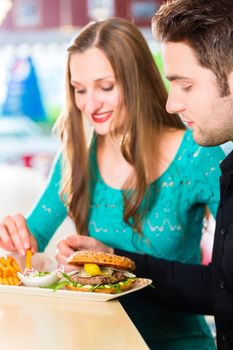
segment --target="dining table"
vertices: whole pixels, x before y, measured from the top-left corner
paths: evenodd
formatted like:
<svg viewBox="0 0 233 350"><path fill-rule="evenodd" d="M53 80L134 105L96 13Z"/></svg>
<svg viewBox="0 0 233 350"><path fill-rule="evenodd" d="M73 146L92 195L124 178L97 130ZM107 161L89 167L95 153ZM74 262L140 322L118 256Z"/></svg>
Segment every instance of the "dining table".
<svg viewBox="0 0 233 350"><path fill-rule="evenodd" d="M83 300L76 298L69 299L46 295L39 296L28 293L27 294L11 293L11 288L0 290L0 349L5 350L90 350L96 349L107 350L142 350L149 349L145 342L128 316L121 305L118 299L111 300L106 302Z"/></svg>

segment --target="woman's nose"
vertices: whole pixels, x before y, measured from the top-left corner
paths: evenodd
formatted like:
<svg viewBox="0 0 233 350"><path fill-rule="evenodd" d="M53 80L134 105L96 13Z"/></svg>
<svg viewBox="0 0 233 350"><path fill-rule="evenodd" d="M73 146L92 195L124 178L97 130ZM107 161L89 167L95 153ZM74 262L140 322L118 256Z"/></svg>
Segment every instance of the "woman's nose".
<svg viewBox="0 0 233 350"><path fill-rule="evenodd" d="M89 95L88 93L87 99L85 105L85 110L88 114L92 114L99 110L100 109L102 105L102 101L98 97L96 93L90 93Z"/></svg>

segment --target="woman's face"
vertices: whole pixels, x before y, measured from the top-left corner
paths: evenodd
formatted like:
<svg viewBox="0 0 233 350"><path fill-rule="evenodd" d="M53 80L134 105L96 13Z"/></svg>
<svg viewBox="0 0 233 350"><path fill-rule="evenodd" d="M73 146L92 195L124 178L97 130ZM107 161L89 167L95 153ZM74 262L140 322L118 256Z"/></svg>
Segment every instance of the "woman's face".
<svg viewBox="0 0 233 350"><path fill-rule="evenodd" d="M97 134L102 135L108 135L110 131L113 131L111 125L116 116L116 112L119 107L120 102L120 91L119 87L116 83L114 73L110 63L104 53L97 48L94 47L87 50L83 53L76 53L71 55L70 64L71 85L74 87L75 102L77 107L93 126ZM118 115L117 118L122 117Z"/></svg>

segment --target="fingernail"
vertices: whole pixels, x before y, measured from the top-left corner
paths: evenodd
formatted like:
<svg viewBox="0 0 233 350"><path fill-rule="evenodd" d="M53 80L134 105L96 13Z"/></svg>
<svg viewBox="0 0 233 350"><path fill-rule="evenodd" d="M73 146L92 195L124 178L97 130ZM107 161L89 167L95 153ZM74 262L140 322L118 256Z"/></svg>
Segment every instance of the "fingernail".
<svg viewBox="0 0 233 350"><path fill-rule="evenodd" d="M24 248L27 249L31 248L30 247L28 243L26 241L24 244Z"/></svg>

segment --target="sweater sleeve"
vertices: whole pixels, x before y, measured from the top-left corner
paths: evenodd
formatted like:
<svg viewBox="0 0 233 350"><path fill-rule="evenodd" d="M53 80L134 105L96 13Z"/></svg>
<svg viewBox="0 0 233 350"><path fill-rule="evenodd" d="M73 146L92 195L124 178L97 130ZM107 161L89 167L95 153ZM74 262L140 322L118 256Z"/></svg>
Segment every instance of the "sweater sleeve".
<svg viewBox="0 0 233 350"><path fill-rule="evenodd" d="M67 215L67 210L59 194L60 190L61 174L61 155L59 154L56 158L53 165L52 169L45 188L42 194L38 200L27 218L27 224L31 233L34 235L37 240L38 246L38 251L43 251L51 238L57 229L61 224Z"/></svg>
<svg viewBox="0 0 233 350"><path fill-rule="evenodd" d="M137 277L149 278L153 280L155 300L166 306L169 306L177 311L198 314L206 314L213 315L213 311L211 287L211 264L207 266L190 264L185 264L174 261L170 261L153 257L149 255L133 253L126 251L115 249L115 254L122 255L132 259L136 264L136 273Z"/></svg>

